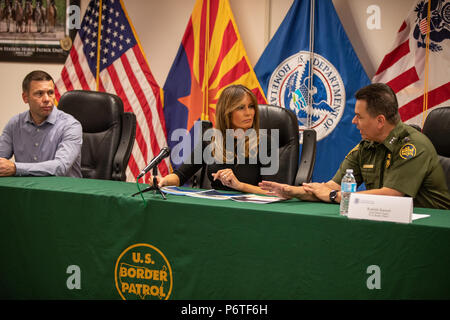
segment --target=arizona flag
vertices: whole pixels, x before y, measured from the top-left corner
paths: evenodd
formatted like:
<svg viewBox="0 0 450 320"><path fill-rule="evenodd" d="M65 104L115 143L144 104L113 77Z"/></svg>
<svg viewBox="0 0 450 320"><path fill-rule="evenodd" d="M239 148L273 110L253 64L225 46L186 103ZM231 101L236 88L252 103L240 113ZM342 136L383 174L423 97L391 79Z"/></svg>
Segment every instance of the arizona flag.
<svg viewBox="0 0 450 320"><path fill-rule="evenodd" d="M295 0L274 36L266 48L255 67L255 71L266 94L269 104L278 105L291 110L297 115L300 135L305 128L313 128L317 133L317 145L316 160L312 180L318 182L324 182L330 180L347 154L361 139L360 133L351 122L354 116L355 92L370 82L358 59L337 15L331 0L316 0L314 10L314 38L310 39L310 0Z"/></svg>
<svg viewBox="0 0 450 320"><path fill-rule="evenodd" d="M232 84L241 84L246 86L254 92L260 103L266 103L265 97L248 58L237 28L228 0L197 0L175 59L164 85L164 113L169 147L176 145L178 141L172 141L171 136L175 129L183 129L191 131L196 120L208 120L215 124L215 116L216 104L223 89ZM180 163L173 163L174 167Z"/></svg>
<svg viewBox="0 0 450 320"><path fill-rule="evenodd" d="M393 48L383 59L372 81L387 83L396 93L399 104L399 110L402 121L422 126L428 109L435 108L448 105L450 97L450 79L449 75L450 57L450 1L439 0L426 1L422 0L415 3L409 14L402 24L397 34Z"/></svg>
<svg viewBox="0 0 450 320"><path fill-rule="evenodd" d="M162 93L151 72L135 31L129 19L122 1L116 0L103 0L97 1L91 0L88 6L80 29L75 38L73 46L63 68L60 79L55 83L57 100L64 92L77 89L108 92L117 95L122 99L124 106L124 112L134 112L137 120L136 131L136 138L126 173L128 181L133 181L150 160L159 153L161 148L167 146L162 105ZM159 171L164 177L169 171L170 163L167 159L158 165Z"/></svg>

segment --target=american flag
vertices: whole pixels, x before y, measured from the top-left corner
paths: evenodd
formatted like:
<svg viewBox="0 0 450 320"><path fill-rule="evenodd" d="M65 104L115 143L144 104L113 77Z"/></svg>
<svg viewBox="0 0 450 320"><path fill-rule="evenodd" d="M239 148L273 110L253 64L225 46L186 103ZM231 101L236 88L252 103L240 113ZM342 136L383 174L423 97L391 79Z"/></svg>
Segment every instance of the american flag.
<svg viewBox="0 0 450 320"><path fill-rule="evenodd" d="M134 181L142 168L167 145L165 125L162 103L162 91L156 82L151 72L135 31L129 19L122 1L116 0L91 0L86 10L80 29L77 34L71 50L61 73L61 77L56 83L56 96L58 100L64 92L77 89L102 91L118 95L123 100L125 112L133 112L137 117L136 139L128 165L127 172L127 181ZM169 160L165 159L158 167L161 175L166 175L169 171ZM97 83L97 65L99 66Z"/></svg>
<svg viewBox="0 0 450 320"><path fill-rule="evenodd" d="M427 114L428 110L448 105L450 98L450 83L448 73L448 67L450 63L450 39L449 34L450 24L447 19L450 6L450 0L434 0L430 3L431 7L430 26L427 19L428 1L418 0L403 22L397 34L392 50L386 54L371 82L380 82L387 83L396 93L399 105L399 111L402 121L422 126ZM426 47L426 35L430 32L429 48Z"/></svg>

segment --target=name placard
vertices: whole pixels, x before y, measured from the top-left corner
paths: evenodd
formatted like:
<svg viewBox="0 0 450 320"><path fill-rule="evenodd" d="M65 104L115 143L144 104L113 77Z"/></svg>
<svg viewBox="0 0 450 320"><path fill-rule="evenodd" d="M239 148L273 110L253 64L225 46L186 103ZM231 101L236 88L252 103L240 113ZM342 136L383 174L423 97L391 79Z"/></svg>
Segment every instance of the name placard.
<svg viewBox="0 0 450 320"><path fill-rule="evenodd" d="M401 223L411 223L412 219L413 205L413 201L411 197L403 197L389 196L375 195L356 193L351 193L348 214L348 218L357 219L362 219L378 221L385 221Z"/></svg>

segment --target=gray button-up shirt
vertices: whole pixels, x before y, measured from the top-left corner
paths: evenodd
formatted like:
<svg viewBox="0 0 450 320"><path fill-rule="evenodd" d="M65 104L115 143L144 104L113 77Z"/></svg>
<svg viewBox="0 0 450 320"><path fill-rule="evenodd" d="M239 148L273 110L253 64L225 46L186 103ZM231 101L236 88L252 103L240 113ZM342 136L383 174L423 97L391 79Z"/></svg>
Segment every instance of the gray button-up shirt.
<svg viewBox="0 0 450 320"><path fill-rule="evenodd" d="M16 176L47 176L51 175L58 176L82 177L81 170L81 161L82 129L81 124L72 116L54 107L52 112L44 122L39 125L35 124L30 115L29 110L15 116L7 123L0 138L0 157L10 159L14 154L15 160L16 172Z"/></svg>

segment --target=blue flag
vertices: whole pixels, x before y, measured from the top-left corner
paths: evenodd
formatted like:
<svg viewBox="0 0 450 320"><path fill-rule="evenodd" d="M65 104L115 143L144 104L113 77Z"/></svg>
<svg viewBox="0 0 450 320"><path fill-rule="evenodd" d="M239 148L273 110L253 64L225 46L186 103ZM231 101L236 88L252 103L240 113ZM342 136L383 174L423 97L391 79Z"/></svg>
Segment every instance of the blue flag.
<svg viewBox="0 0 450 320"><path fill-rule="evenodd" d="M331 0L316 0L314 11L314 37L313 53L310 57L310 0L295 0L279 28L261 56L254 69L267 98L269 104L278 105L291 110L297 115L300 135L306 127L316 129L318 139L315 165L312 180L316 182L326 182L332 178L346 155L361 139L360 134L353 122L355 101L354 94L360 88L371 83L362 67L342 26ZM308 88L312 79L312 109L308 108ZM314 71L310 78L310 60Z"/></svg>

